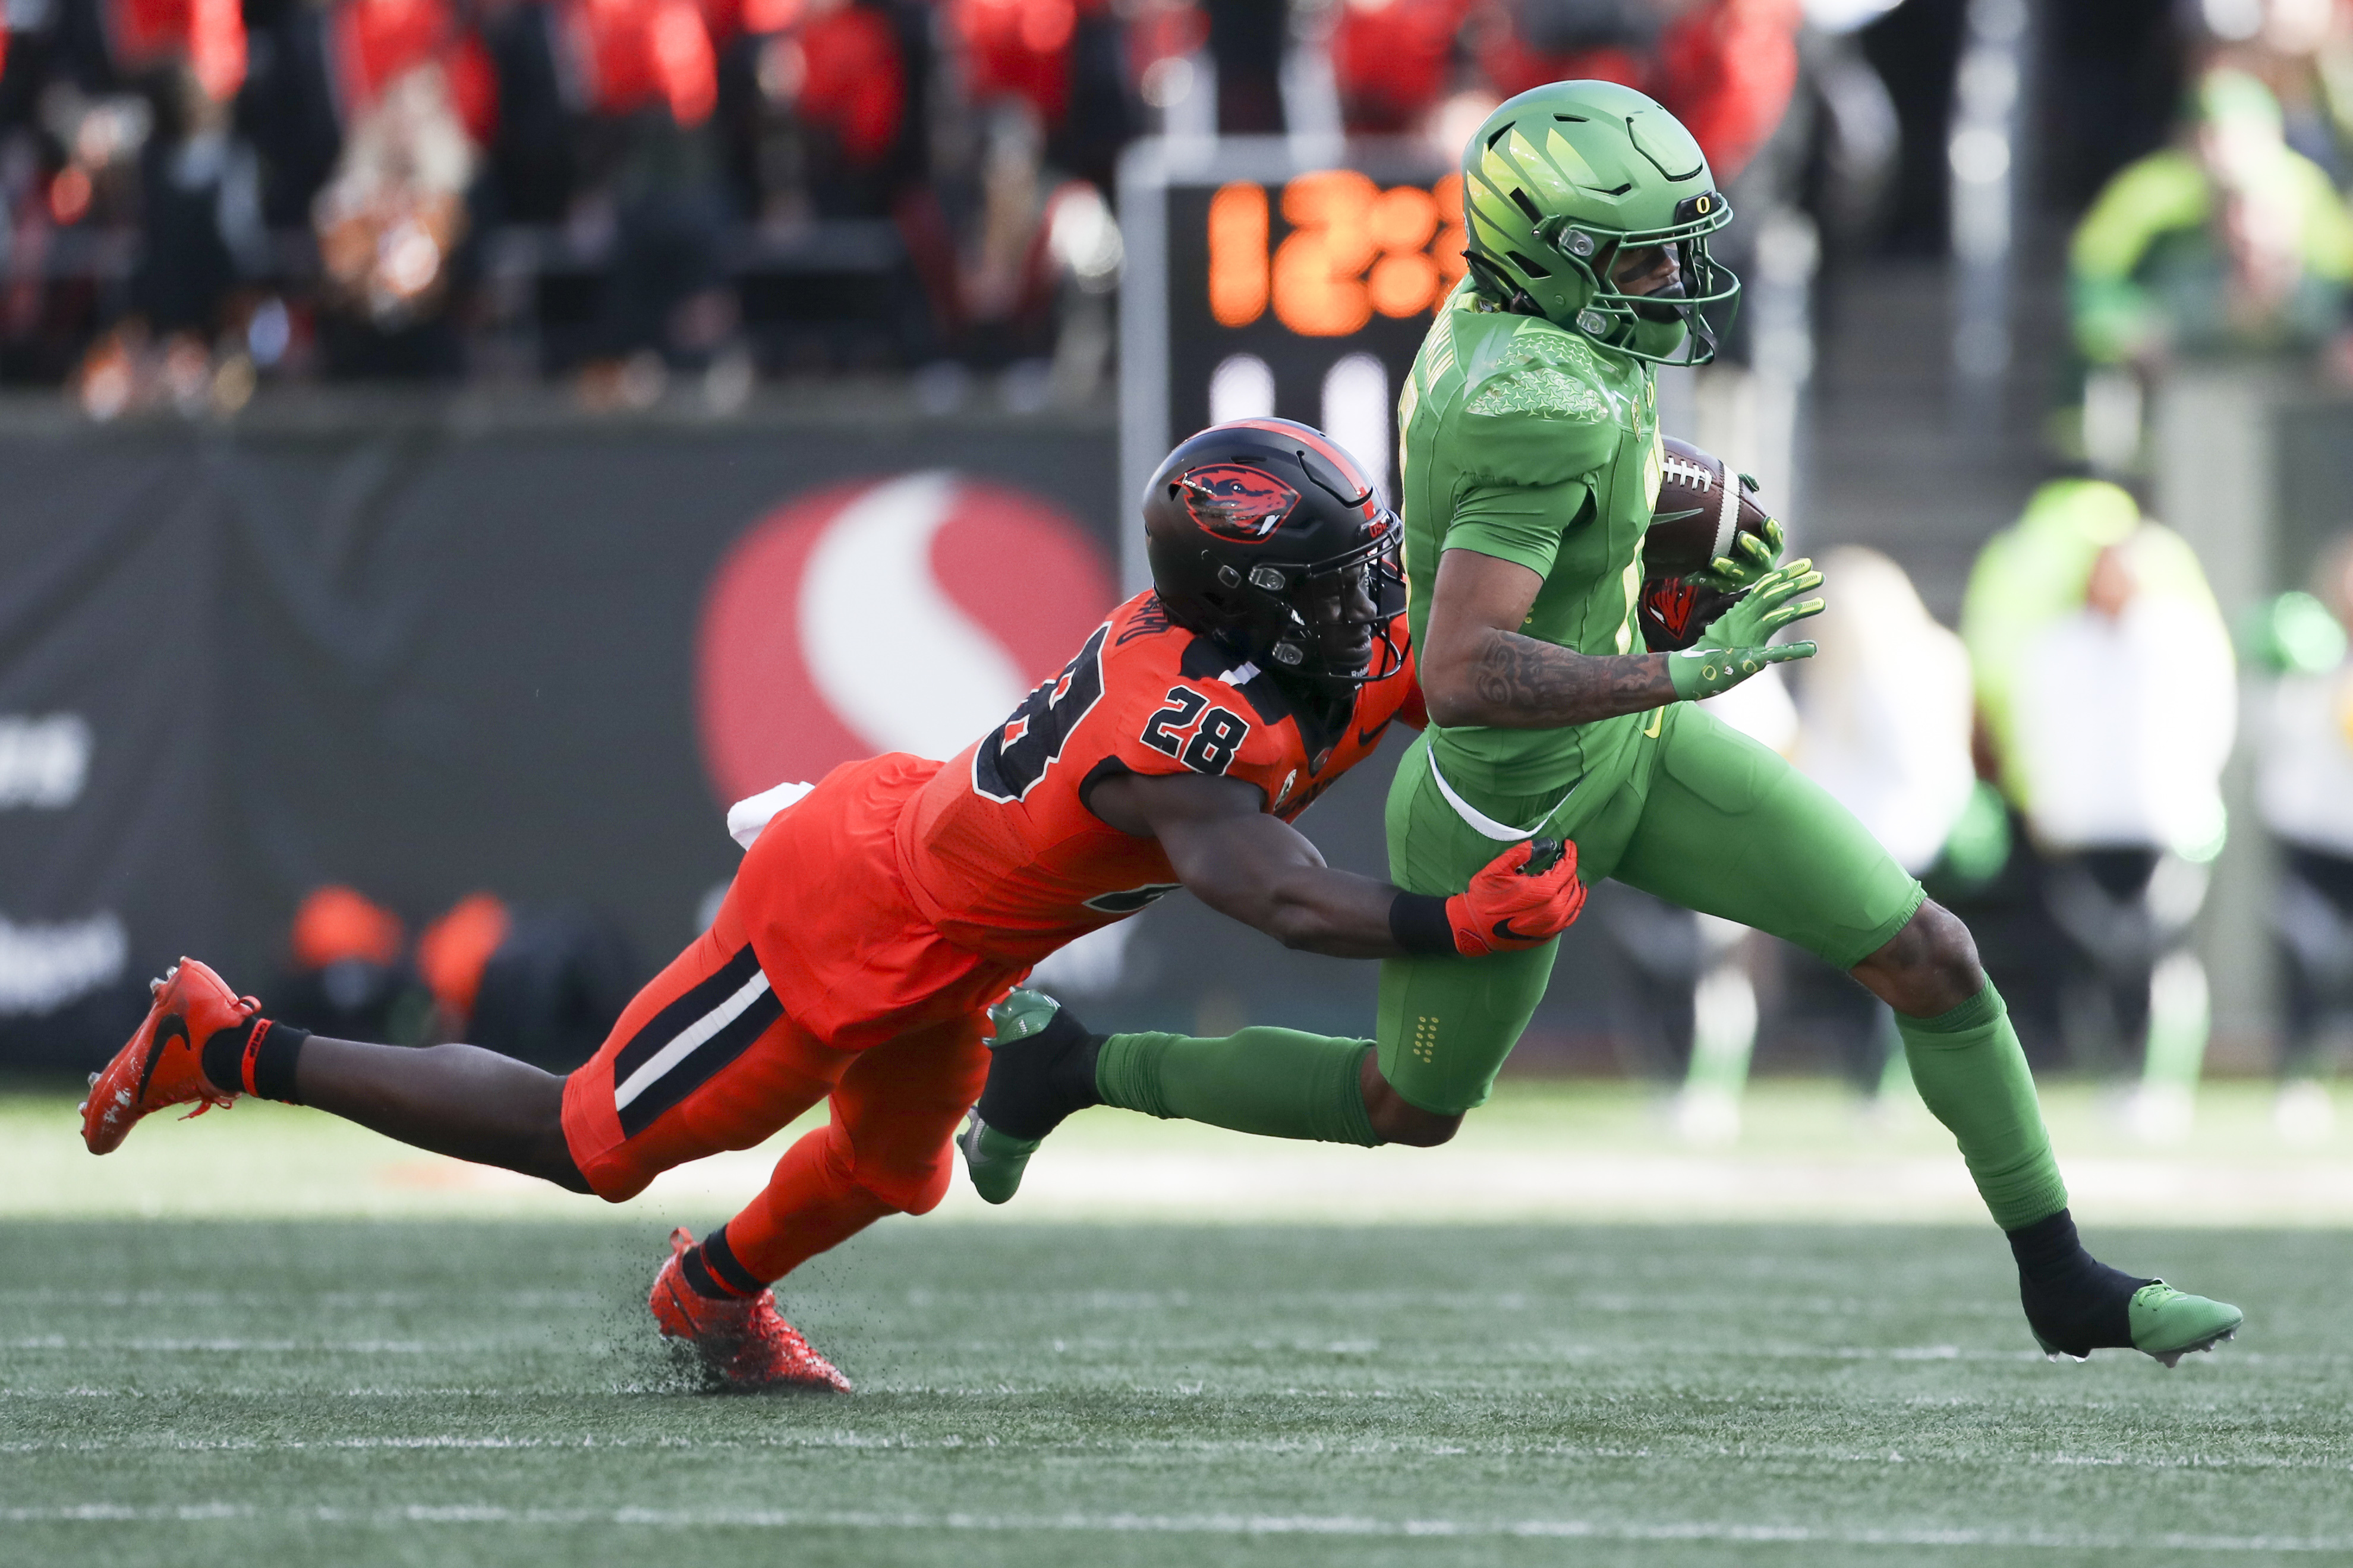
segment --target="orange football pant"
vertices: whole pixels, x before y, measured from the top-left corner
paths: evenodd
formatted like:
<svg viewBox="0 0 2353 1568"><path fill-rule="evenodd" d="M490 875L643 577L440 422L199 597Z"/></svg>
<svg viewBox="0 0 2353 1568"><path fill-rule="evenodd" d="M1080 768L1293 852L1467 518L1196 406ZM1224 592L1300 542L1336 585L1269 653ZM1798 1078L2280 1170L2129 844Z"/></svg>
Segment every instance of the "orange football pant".
<svg viewBox="0 0 2353 1568"><path fill-rule="evenodd" d="M890 1213L926 1213L943 1200L953 1173L952 1137L986 1080L985 1015L978 1011L913 1029L859 1051L833 1047L796 1025L756 961L732 891L713 925L633 999L598 1053L565 1080L563 1118L569 1150L596 1194L616 1203L634 1196L662 1171L717 1152L754 1147L821 1100L830 1100L830 1123L800 1138L779 1161L766 1187L726 1226L729 1247L747 1271L771 1281ZM886 956L892 942L885 934L869 948ZM937 943L935 933L908 938Z"/></svg>

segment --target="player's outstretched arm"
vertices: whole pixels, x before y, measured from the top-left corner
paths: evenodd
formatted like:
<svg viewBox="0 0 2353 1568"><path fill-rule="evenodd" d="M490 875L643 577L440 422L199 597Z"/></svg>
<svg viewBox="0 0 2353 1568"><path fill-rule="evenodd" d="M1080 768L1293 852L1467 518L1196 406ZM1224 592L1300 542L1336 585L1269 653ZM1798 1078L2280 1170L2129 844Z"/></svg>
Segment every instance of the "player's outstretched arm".
<svg viewBox="0 0 2353 1568"><path fill-rule="evenodd" d="M959 1144L976 1188L992 1204L1010 1199L1039 1145L1071 1110L1103 1102L1255 1132L1371 1146L1388 1141L1430 1147L1451 1138L1461 1114L1427 1111L1388 1086L1370 1042L1254 1027L1212 1040L1165 1035L1092 1035L1051 997L1018 989L989 1014L996 1026L987 1082ZM1548 942L1574 921L1583 903L1574 845L1543 840L1518 842L1476 873L1465 891L1442 900L1329 868L1309 841L1267 812L1257 786L1226 775L1125 776L1099 781L1086 795L1090 809L1115 829L1158 839L1181 881L1211 907L1295 947L1340 956L1476 955ZM1184 1087L1169 1093L1170 1068Z"/></svg>
<svg viewBox="0 0 2353 1568"><path fill-rule="evenodd" d="M1411 953L1471 955L1532 946L1550 940L1575 921L1585 892L1577 879L1575 846L1514 845L1475 876L1469 889L1450 898L1406 893L1390 884L1329 868L1311 841L1267 811L1258 787L1235 778L1180 774L1105 780L1090 793L1089 807L1114 827L1159 840L1179 880L1208 906L1292 947L1341 957L1386 958Z"/></svg>

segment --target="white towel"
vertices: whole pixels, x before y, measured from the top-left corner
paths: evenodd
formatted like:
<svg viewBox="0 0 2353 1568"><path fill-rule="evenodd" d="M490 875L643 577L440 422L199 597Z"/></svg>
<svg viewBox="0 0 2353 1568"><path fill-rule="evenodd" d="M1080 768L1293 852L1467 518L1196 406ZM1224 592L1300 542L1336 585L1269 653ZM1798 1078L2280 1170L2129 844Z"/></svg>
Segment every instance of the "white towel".
<svg viewBox="0 0 2353 1568"><path fill-rule="evenodd" d="M804 782L786 782L733 804L727 812L726 824L730 836L747 851L774 816L789 808L812 791L813 784Z"/></svg>
<svg viewBox="0 0 2353 1568"><path fill-rule="evenodd" d="M2040 841L2060 850L2121 847L2167 847L2183 855L2209 854L2223 835L2224 813L2219 781L2233 745L2237 693L2232 650L2220 620L2177 598L2143 593L2114 621L2086 609L2051 623L2030 641L2017 687L2018 738L2029 786L2028 815Z"/></svg>

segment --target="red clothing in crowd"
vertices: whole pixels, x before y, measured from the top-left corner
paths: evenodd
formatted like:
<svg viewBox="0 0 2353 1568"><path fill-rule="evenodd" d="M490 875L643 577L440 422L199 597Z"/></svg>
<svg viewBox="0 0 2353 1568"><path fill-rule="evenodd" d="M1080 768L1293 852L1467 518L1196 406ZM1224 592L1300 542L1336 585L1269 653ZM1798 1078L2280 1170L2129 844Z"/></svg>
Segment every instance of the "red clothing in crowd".
<svg viewBox="0 0 2353 1568"><path fill-rule="evenodd" d="M899 37L891 18L881 10L839 0L704 0L704 13L713 42L722 49L747 34L778 55L765 58L759 73L765 90L789 105L803 126L828 133L843 161L854 168L869 168L884 159L896 142L908 101L907 72Z"/></svg>
<svg viewBox="0 0 2353 1568"><path fill-rule="evenodd" d="M234 95L244 79L247 64L247 38L239 0L106 0L104 15L110 49L117 65L127 72L145 71L175 58L186 58L206 93L218 102Z"/></svg>
<svg viewBox="0 0 2353 1568"><path fill-rule="evenodd" d="M1617 47L1553 54L1532 48L1510 28L1498 28L1480 58L1496 92L1508 97L1556 79L1587 78L1614 80L1649 92L1682 120L1699 142L1719 183L1732 180L1769 138L1784 114L1797 79L1796 34L1801 19L1800 0L1701 0L1668 23L1648 58Z"/></svg>
<svg viewBox="0 0 2353 1568"><path fill-rule="evenodd" d="M1388 133L1409 130L1447 92L1454 38L1467 18L1472 0L1391 0L1375 6L1351 1L1343 5L1329 45L1333 66L1350 130Z"/></svg>
<svg viewBox="0 0 2353 1568"><path fill-rule="evenodd" d="M899 40L888 18L879 11L860 6L844 6L806 21L795 37L805 63L797 111L804 125L829 132L844 160L853 167L869 167L883 160L895 142L908 94Z"/></svg>
<svg viewBox="0 0 2353 1568"><path fill-rule="evenodd" d="M620 117L656 104L665 105L680 126L695 126L710 119L717 100L716 65L711 33L696 0L571 0L565 18L591 110L602 116Z"/></svg>
<svg viewBox="0 0 2353 1568"><path fill-rule="evenodd" d="M1497 93L1505 99L1553 81L1566 79L1602 79L1646 89L1648 73L1644 58L1628 49L1613 46L1564 52L1545 51L1529 44L1511 26L1496 26L1479 52L1480 66Z"/></svg>
<svg viewBox="0 0 2353 1568"><path fill-rule="evenodd" d="M389 83L418 65L436 60L444 68L454 106L470 136L480 145L488 144L495 129L497 99L494 69L486 50L472 31L461 27L448 0L342 0L330 22L330 48L340 103L346 121L373 105Z"/></svg>
<svg viewBox="0 0 2353 1568"><path fill-rule="evenodd" d="M975 102L996 97L1015 97L1029 101L1048 129L1059 127L1068 112L1071 88L1073 38L1080 17L1103 10L1108 0L952 0L952 21L961 46L968 94Z"/></svg>
<svg viewBox="0 0 2353 1568"><path fill-rule="evenodd" d="M1797 80L1799 64L1796 37L1801 19L1800 0L1713 0L1680 16L1662 34L1657 50L1656 96L1682 119L1699 142L1720 182L1731 179L1768 142L1787 109Z"/></svg>

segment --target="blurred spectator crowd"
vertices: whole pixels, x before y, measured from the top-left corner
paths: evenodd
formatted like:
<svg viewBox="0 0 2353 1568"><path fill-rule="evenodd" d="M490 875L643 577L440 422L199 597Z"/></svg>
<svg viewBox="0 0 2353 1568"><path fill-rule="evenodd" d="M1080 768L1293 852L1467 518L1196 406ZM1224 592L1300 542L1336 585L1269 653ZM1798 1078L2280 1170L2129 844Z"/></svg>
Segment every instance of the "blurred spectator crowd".
<svg viewBox="0 0 2353 1568"><path fill-rule="evenodd" d="M2263 916L2280 988L2274 1127L2292 1144L2323 1140L2336 1124L2329 1088L2353 1050L2353 533L2337 536L2320 552L2306 586L2263 600L2230 625L2192 549L2116 484L2073 477L2041 485L2014 525L1989 539L1971 572L1957 635L1934 621L1903 569L1880 552L1846 545L1824 556L1829 608L1808 627L1819 655L1707 703L1716 716L1784 755L1851 810L1937 900L1967 919L2037 1068L2106 1081L2125 1125L2153 1143L2174 1141L2190 1127L2212 1028L2211 988L2196 937L2226 840L2251 840L2277 868ZM1592 908L1611 951L1612 1031L1629 1069L1675 1086L1675 1125L1690 1140L1716 1142L1736 1135L1749 1063L1761 1036L1804 1039L1877 1109L1898 1110L1910 1095L1888 1011L1823 963L1725 921L1692 915L1614 883L1595 889ZM2253 761L2253 811L2235 820L2224 811L2223 773L2242 739Z"/></svg>
<svg viewBox="0 0 2353 1568"><path fill-rule="evenodd" d="M2353 6L2343 0L2199 0L2184 6L2189 88L2169 143L2132 161L2108 179L2075 227L2068 265L2077 376L2054 424L2055 445L2103 472L2128 475L2146 468L2149 397L2163 376L2183 363L2230 362L2314 363L2339 382L2353 381L2353 343L2345 310L2353 279Z"/></svg>
<svg viewBox="0 0 2353 1568"><path fill-rule="evenodd" d="M718 392L748 386L754 351L851 364L955 352L1006 357L1035 352L1059 282L1107 288L1117 244L1097 189L1135 124L1132 50L1189 45L1153 9L1140 19L1067 0L35 0L11 6L0 94L0 199L6 219L0 376L72 383L98 416L155 401L236 406L259 378L578 374L591 397L642 398L673 371L709 373Z"/></svg>
<svg viewBox="0 0 2353 1568"><path fill-rule="evenodd" d="M1748 161L1780 121L1798 73L1799 0L10 0L0 43L0 382L67 384L95 416L159 405L233 410L271 378L573 378L589 403L646 403L684 374L725 405L766 374L957 362L975 368L1036 367L1039 395L1092 398L1106 371L1120 244L1109 201L1121 148L1145 132L1423 133L1451 148L1498 98L1556 76L1603 76L1644 86L1685 116L1726 175Z"/></svg>

